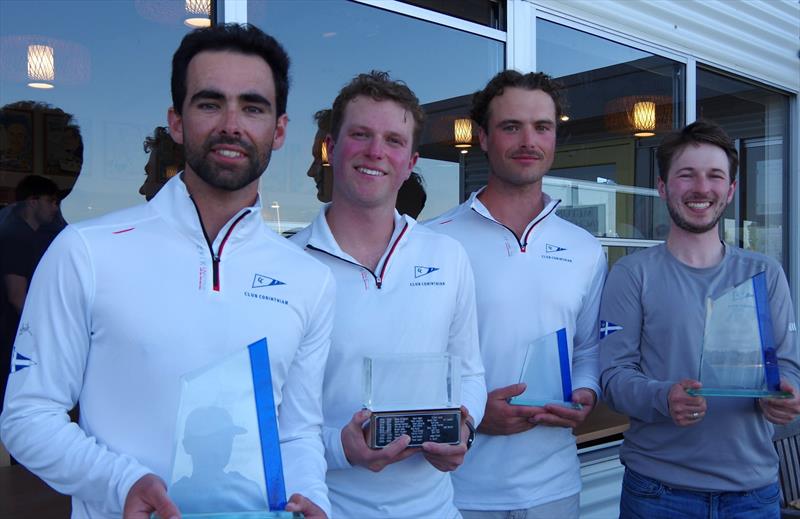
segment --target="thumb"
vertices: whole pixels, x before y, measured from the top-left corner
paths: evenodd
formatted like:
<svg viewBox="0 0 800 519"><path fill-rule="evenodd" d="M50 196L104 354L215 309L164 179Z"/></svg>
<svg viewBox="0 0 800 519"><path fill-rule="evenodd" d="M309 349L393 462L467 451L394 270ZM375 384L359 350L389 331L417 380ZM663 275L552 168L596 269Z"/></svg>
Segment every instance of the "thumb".
<svg viewBox="0 0 800 519"><path fill-rule="evenodd" d="M352 426L358 430L361 430L364 423L366 421L370 418L372 412L366 409L362 409L354 414L349 424L347 425Z"/></svg>
<svg viewBox="0 0 800 519"><path fill-rule="evenodd" d="M411 440L410 435L403 434L384 447L382 450L384 454L390 457L393 457L399 454L407 448Z"/></svg>
<svg viewBox="0 0 800 519"><path fill-rule="evenodd" d="M156 514L160 517L166 519L177 519L180 517L180 513L177 507L162 488L159 492L152 496L152 504L155 509Z"/></svg>
<svg viewBox="0 0 800 519"><path fill-rule="evenodd" d="M702 387L702 383L696 380L690 379L684 379L679 382L679 383L683 388L688 389L698 389Z"/></svg>
<svg viewBox="0 0 800 519"><path fill-rule="evenodd" d="M491 398L495 399L506 400L512 397L517 396L523 393L527 387L525 383L517 383L509 386L503 387L493 390L490 394Z"/></svg>
<svg viewBox="0 0 800 519"><path fill-rule="evenodd" d="M780 390L788 392L795 396L797 395L797 389L790 384L787 380L782 378L780 382Z"/></svg>

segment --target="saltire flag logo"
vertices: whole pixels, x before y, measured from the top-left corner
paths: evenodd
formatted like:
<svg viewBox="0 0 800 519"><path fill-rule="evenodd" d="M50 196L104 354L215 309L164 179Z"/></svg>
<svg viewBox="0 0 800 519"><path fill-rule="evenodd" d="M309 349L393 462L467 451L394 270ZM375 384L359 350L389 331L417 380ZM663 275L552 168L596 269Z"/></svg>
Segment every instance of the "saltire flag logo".
<svg viewBox="0 0 800 519"><path fill-rule="evenodd" d="M415 266L414 275L415 279L416 278L422 277L436 271L440 270L439 268L435 267Z"/></svg>
<svg viewBox="0 0 800 519"><path fill-rule="evenodd" d="M601 320L599 330L599 334L600 340L611 334L615 332L623 329L623 327L614 323L609 321Z"/></svg>
<svg viewBox="0 0 800 519"><path fill-rule="evenodd" d="M563 251L567 250L566 248L554 245L548 244L546 244L546 253L551 253Z"/></svg>
<svg viewBox="0 0 800 519"><path fill-rule="evenodd" d="M274 278L267 276L259 274L255 274L253 279L252 288L260 288L267 287L271 286L284 285L285 283Z"/></svg>
<svg viewBox="0 0 800 519"><path fill-rule="evenodd" d="M11 373L15 373L20 371L26 368L38 364L30 358L20 353L14 348L12 355L11 369Z"/></svg>

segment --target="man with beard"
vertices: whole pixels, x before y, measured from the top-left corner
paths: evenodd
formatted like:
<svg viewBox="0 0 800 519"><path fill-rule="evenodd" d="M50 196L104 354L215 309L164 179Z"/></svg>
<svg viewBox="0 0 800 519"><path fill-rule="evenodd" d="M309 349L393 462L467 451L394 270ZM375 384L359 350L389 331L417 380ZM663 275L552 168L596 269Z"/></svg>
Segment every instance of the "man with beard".
<svg viewBox="0 0 800 519"><path fill-rule="evenodd" d="M787 424L800 414L800 369L796 325L787 282L780 265L768 256L729 246L720 240L718 222L735 193L738 153L724 131L713 123L698 121L664 138L657 155L659 169L658 192L667 204L671 220L667 242L618 260L608 277L601 305L601 381L605 398L611 407L631 418L619 456L626 467L620 507L621 517L765 517L779 518L778 458L771 442L774 424ZM716 297L762 272L766 273L768 296L781 379L780 388L793 396L787 400L690 396L687 390L702 387L697 378L700 368L707 299Z"/></svg>
<svg viewBox="0 0 800 519"><path fill-rule="evenodd" d="M0 431L9 450L20 462L60 492L72 495L72 517L146 519L155 511L162 518L178 517L179 511L167 495L165 482L170 477L182 375L215 365L266 336L288 489L293 494L287 510L304 512L307 518L322 518L329 508L324 481L325 466L321 436L321 382L329 347L334 285L329 269L266 228L262 219L257 185L273 151L285 142L289 59L279 43L253 26L223 25L188 33L173 58L172 85L173 106L167 112L171 136L186 148L186 170L172 178L149 203L65 228L44 256L33 279L17 337ZM69 423L66 412L80 401L80 426Z"/></svg>

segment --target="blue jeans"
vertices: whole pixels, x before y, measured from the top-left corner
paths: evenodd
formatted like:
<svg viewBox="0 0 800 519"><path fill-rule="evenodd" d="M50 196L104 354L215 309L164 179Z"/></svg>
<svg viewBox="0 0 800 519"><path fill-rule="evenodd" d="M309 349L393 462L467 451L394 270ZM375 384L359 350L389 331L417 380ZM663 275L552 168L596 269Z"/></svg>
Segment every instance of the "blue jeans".
<svg viewBox="0 0 800 519"><path fill-rule="evenodd" d="M667 519L690 518L719 519L780 519L780 490L777 482L760 488L741 492L708 492L692 491L672 488L657 480L645 476L626 468L623 481L620 505L620 519Z"/></svg>

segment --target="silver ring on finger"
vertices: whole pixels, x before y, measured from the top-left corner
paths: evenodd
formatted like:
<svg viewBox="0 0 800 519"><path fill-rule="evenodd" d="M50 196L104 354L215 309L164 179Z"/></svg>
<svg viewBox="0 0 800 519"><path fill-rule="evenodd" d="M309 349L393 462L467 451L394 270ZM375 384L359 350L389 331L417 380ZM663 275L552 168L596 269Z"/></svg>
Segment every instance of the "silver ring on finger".
<svg viewBox="0 0 800 519"><path fill-rule="evenodd" d="M700 414L699 412L694 412L690 414L691 419L693 419L694 420L699 418Z"/></svg>

